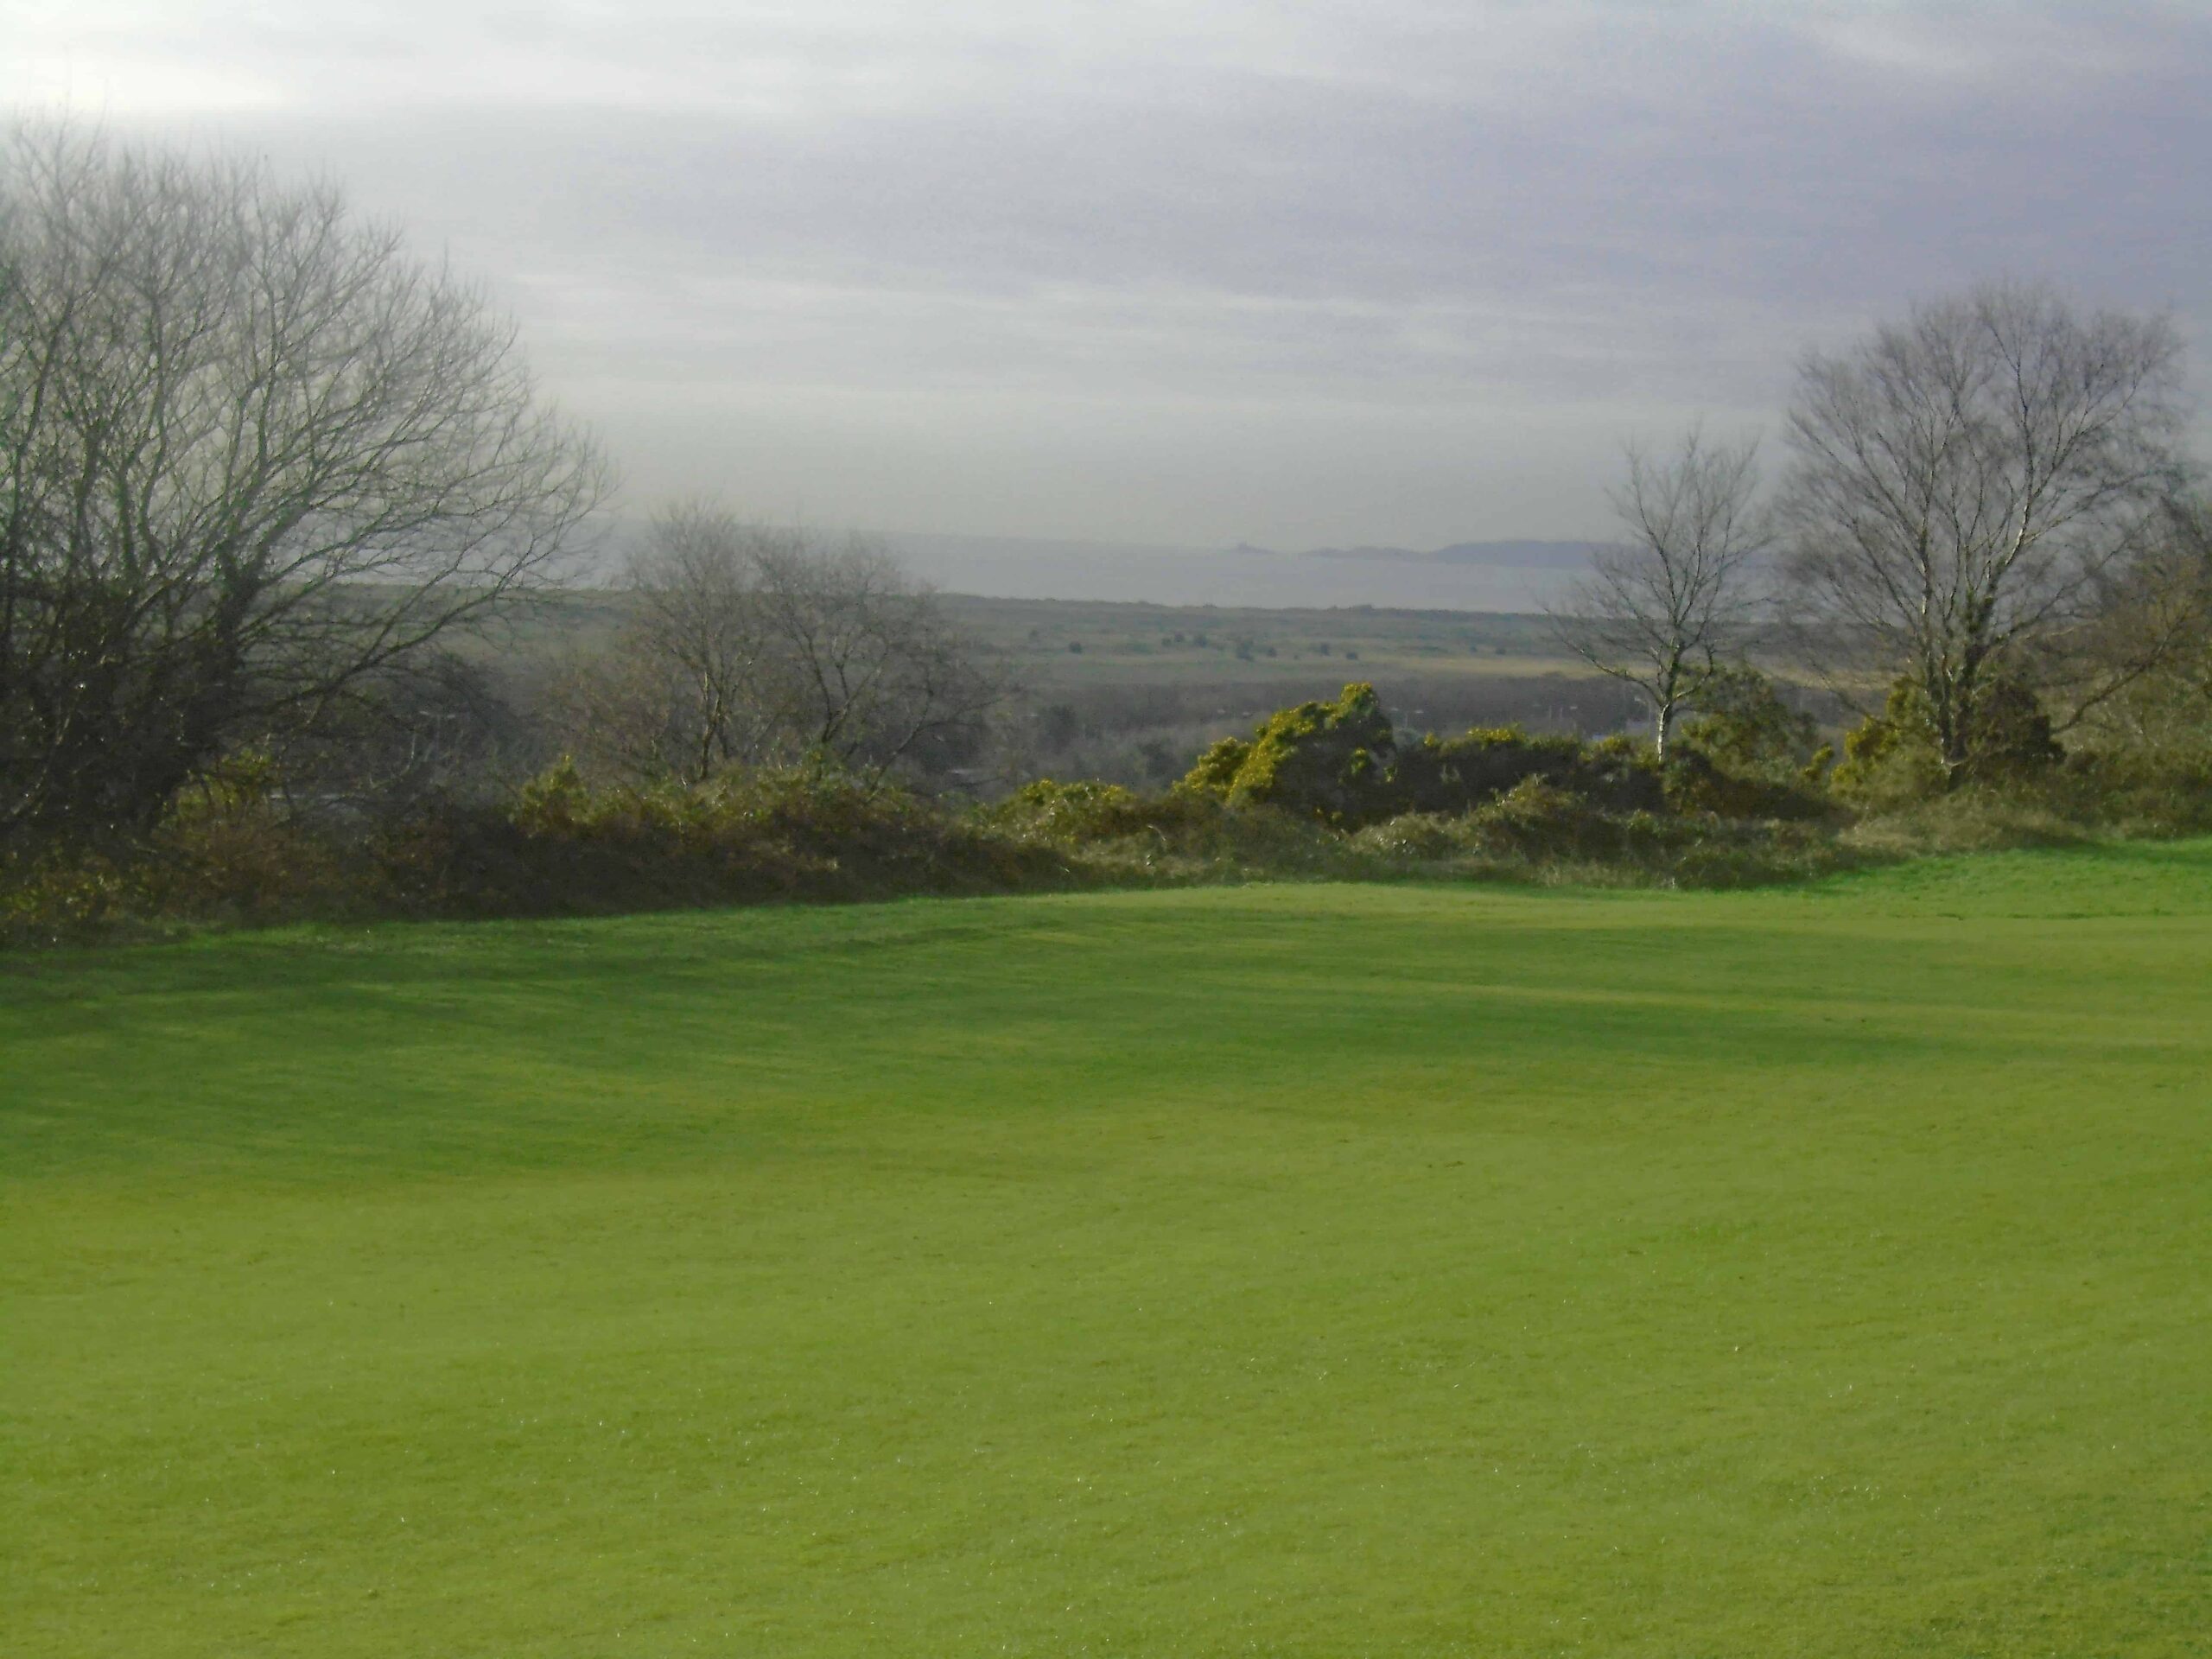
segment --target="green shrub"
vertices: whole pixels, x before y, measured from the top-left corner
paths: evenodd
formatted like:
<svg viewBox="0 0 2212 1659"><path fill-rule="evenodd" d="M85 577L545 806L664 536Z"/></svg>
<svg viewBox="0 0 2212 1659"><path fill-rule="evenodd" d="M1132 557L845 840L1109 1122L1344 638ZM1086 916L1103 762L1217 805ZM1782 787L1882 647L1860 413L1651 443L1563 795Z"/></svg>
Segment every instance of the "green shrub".
<svg viewBox="0 0 2212 1659"><path fill-rule="evenodd" d="M1205 752L1179 786L1185 791L1214 796L1230 806L1269 805L1340 826L1367 822L1388 810L1388 777L1395 747L1394 729L1370 683L1348 683L1335 702L1311 701L1279 712L1256 728L1249 742L1225 739Z"/></svg>
<svg viewBox="0 0 2212 1659"><path fill-rule="evenodd" d="M997 827L1064 843L1081 843L1146 833L1154 829L1162 808L1124 786L1092 780L1065 782L1040 779L1024 786L1005 800L985 810L987 821Z"/></svg>
<svg viewBox="0 0 2212 1659"><path fill-rule="evenodd" d="M1668 808L1680 815L1707 814L1727 819L1751 820L1789 819L1810 820L1831 815L1835 810L1821 774L1828 751L1821 749L1796 776L1764 776L1732 769L1719 763L1700 749L1687 746L1671 753L1663 779Z"/></svg>
<svg viewBox="0 0 2212 1659"><path fill-rule="evenodd" d="M1351 839L1358 851L1398 864L1429 863L1453 859L1478 850L1478 844L1465 817L1418 811L1402 814L1361 830Z"/></svg>
<svg viewBox="0 0 2212 1659"><path fill-rule="evenodd" d="M1470 815L1469 823L1476 841L1484 850L1535 859L1548 856L1588 856L1602 850L1611 839L1605 815L1583 797L1538 776L1529 776L1492 802Z"/></svg>
<svg viewBox="0 0 2212 1659"><path fill-rule="evenodd" d="M1664 803L1657 771L1646 753L1617 738L1590 744L1571 735L1534 735L1516 726L1473 729L1448 740L1432 737L1401 752L1390 780L1392 801L1402 810L1459 813L1477 810L1531 781L1541 782L1616 811L1656 809Z"/></svg>
<svg viewBox="0 0 2212 1659"><path fill-rule="evenodd" d="M380 899L374 871L355 837L302 822L283 801L281 772L267 755L250 751L227 759L179 797L156 828L135 839L92 849L57 845L0 861L0 943L48 943L134 931L149 923L266 924L315 916L372 912Z"/></svg>
<svg viewBox="0 0 2212 1659"><path fill-rule="evenodd" d="M1879 810L1929 798L1943 791L1945 777L1939 745L1924 696L1912 682L1901 678L1891 686L1880 715L1871 715L1844 735L1841 756L1829 780L1836 796L1864 810Z"/></svg>
<svg viewBox="0 0 2212 1659"><path fill-rule="evenodd" d="M1179 791L1225 798L1250 753L1251 744L1245 740L1231 736L1220 739L1204 751L1176 786Z"/></svg>
<svg viewBox="0 0 2212 1659"><path fill-rule="evenodd" d="M1669 750L1665 781L1668 804L1680 813L1709 813L1736 819L1810 819L1831 811L1826 776L1832 753L1819 743L1817 725L1810 715L1791 708L1771 677L1748 665L1726 670L1700 692L1698 715L1683 725Z"/></svg>
<svg viewBox="0 0 2212 1659"><path fill-rule="evenodd" d="M1065 883L1069 867L1046 848L888 785L817 766L728 774L706 785L592 789L566 761L525 785L505 808L448 806L400 828L382 849L391 889L416 913L495 915L596 912L789 899L860 899L917 893L989 892Z"/></svg>
<svg viewBox="0 0 2212 1659"><path fill-rule="evenodd" d="M2079 752L2069 755L2063 774L2068 791L2075 801L2093 804L2094 816L2127 834L2175 835L2212 831L2212 753L2177 748L2126 746Z"/></svg>
<svg viewBox="0 0 2212 1659"><path fill-rule="evenodd" d="M242 753L186 794L156 830L129 847L0 852L0 944L53 943L170 923L250 924L308 917L539 915L1118 884L1419 874L1535 880L1723 887L1795 879L1873 858L2212 827L2212 754L2107 745L2055 763L2048 722L2031 699L1993 700L1979 772L1946 792L1935 780L1934 747L1910 687L1851 736L1839 778L1866 815L1842 834L1821 809L1806 726L1768 687L1745 683L1741 698L1690 724L1665 778L1641 745L1489 728L1400 747L1370 687L1280 712L1247 738L1216 743L1174 789L1155 797L1105 782L1039 779L989 807L957 808L830 767L734 772L700 786L595 787L565 758L496 804L430 800L397 820L295 816L269 759Z"/></svg>
<svg viewBox="0 0 2212 1659"><path fill-rule="evenodd" d="M1977 705L1967 769L1968 781L1986 785L2031 782L2044 778L2064 760L2064 752L2055 738L2052 721L2032 690L2012 677L2000 677L1986 686Z"/></svg>
<svg viewBox="0 0 2212 1659"><path fill-rule="evenodd" d="M513 823L526 835L554 836L575 834L594 812L594 801L571 755L564 754L546 771L525 781L518 789L511 816Z"/></svg>
<svg viewBox="0 0 2212 1659"><path fill-rule="evenodd" d="M0 861L0 947L56 944L97 938L145 916L150 907L141 872L100 855L82 854L73 856L14 857Z"/></svg>
<svg viewBox="0 0 2212 1659"><path fill-rule="evenodd" d="M1471 730L1454 738L1424 737L1418 744L1402 746L1370 684L1350 684L1334 702L1310 702L1278 712L1247 739L1224 738L1205 751L1178 786L1179 792L1215 798L1234 808L1271 805L1351 831L1409 813L1456 816L1483 807L1532 779L1576 793L1610 810L1656 810L1664 804L1656 767L1635 745L1618 739L1591 744L1571 735L1536 736L1516 727Z"/></svg>
<svg viewBox="0 0 2212 1659"><path fill-rule="evenodd" d="M1955 775L1946 768L1930 705L1922 688L1908 677L1893 683L1882 709L1845 735L1843 756L1830 780L1836 795L1865 810L1895 810L1968 785L2018 786L2042 779L2063 760L2063 751L2054 738L2052 722L2032 690L2010 677L1996 676L1983 685L1967 741L1967 760Z"/></svg>
<svg viewBox="0 0 2212 1659"><path fill-rule="evenodd" d="M232 804L176 818L155 833L142 864L142 874L153 909L164 917L182 920L264 925L320 915L360 913L376 909L374 874L357 847L332 830L307 825L270 803Z"/></svg>
<svg viewBox="0 0 2212 1659"><path fill-rule="evenodd" d="M1841 834L1840 843L1847 850L1892 858L2072 844L2094 837L2098 827L2067 810L2063 802L2048 796L2040 798L1982 785L1967 785L1949 793L1905 803L1866 817Z"/></svg>

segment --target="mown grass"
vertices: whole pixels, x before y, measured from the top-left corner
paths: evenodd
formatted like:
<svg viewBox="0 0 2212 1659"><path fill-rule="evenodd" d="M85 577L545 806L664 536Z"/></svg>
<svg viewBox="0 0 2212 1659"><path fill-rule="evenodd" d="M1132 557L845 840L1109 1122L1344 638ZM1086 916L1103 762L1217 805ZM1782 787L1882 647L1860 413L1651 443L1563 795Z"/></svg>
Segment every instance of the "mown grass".
<svg viewBox="0 0 2212 1659"><path fill-rule="evenodd" d="M10 1654L2193 1654L2212 1621L2212 842L1936 860L1769 893L1532 893L1435 886L1281 886L537 923L321 929L0 960L0 1313Z"/></svg>

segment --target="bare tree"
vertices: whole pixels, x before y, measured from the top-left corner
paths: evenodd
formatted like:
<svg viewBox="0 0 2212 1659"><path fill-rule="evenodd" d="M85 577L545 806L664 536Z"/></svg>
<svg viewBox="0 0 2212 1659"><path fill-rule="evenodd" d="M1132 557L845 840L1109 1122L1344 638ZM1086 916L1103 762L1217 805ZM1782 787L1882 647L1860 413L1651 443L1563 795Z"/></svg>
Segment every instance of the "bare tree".
<svg viewBox="0 0 2212 1659"><path fill-rule="evenodd" d="M986 717L1008 694L1005 677L979 645L948 620L931 590L906 572L883 547L856 537L836 546L793 532L775 539L760 556L760 612L768 648L770 697L783 760L822 757L846 767L876 772L950 758L973 747Z"/></svg>
<svg viewBox="0 0 2212 1659"><path fill-rule="evenodd" d="M658 516L627 571L632 613L614 651L574 677L565 700L590 745L632 774L699 782L731 766L822 763L866 773L924 769L973 744L1007 687L980 646L947 622L933 594L880 548L859 538L833 543L809 532L748 523L711 505L690 503Z"/></svg>
<svg viewBox="0 0 2212 1659"><path fill-rule="evenodd" d="M2087 623L2059 633L2039 650L2038 677L2071 690L2061 717L2064 725L2085 728L2095 739L2145 751L2177 748L2201 753L2212 745L2212 506L2201 497L2183 495L2171 502L2148 548L2104 583L2097 612Z"/></svg>
<svg viewBox="0 0 2212 1659"><path fill-rule="evenodd" d="M1656 748L1663 763L1676 719L1726 668L1740 646L1750 610L1752 566L1771 543L1769 518L1759 502L1756 442L1716 445L1694 426L1669 454L1656 459L1635 444L1627 448L1627 481L1608 498L1633 540L1593 552L1591 570L1571 587L1564 601L1548 613L1556 635L1582 661L1641 691L1651 706Z"/></svg>
<svg viewBox="0 0 2212 1659"><path fill-rule="evenodd" d="M313 728L386 671L542 585L607 483L606 467L588 439L541 400L518 352L514 329L474 287L408 257L396 231L355 218L333 188L285 186L258 162L191 157L50 127L16 130L0 146L0 830L86 834L149 823L185 783L238 742Z"/></svg>
<svg viewBox="0 0 2212 1659"><path fill-rule="evenodd" d="M2048 649L2084 629L2107 605L2126 566L2151 546L2181 472L2180 339L2168 321L2103 311L2082 315L2047 288L1993 284L1915 309L1845 353L1806 357L1788 430L1795 461L1785 486L1787 598L1802 637L1834 654L1840 690L1878 676L1905 675L1923 696L1946 777L1963 775L1984 702L2005 676L2034 677L2083 708L2099 699L2101 669L2088 656Z"/></svg>
<svg viewBox="0 0 2212 1659"><path fill-rule="evenodd" d="M620 734L616 746L634 772L700 783L728 766L759 759L768 741L775 717L768 694L767 644L760 601L760 530L704 504L684 504L657 517L626 568L631 610L614 663L599 664L584 680L601 700L601 728Z"/></svg>

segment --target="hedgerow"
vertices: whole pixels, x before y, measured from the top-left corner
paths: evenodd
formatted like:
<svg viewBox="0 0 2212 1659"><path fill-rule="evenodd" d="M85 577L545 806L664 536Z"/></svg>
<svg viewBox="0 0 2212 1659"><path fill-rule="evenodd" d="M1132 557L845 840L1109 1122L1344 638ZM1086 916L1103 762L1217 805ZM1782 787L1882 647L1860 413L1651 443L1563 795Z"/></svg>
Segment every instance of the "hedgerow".
<svg viewBox="0 0 2212 1659"><path fill-rule="evenodd" d="M1847 736L1840 765L1766 683L1747 674L1684 727L1664 768L1640 745L1497 728L1402 741L1369 684L1280 711L1246 736L1216 742L1173 788L1153 794L1098 780L1037 779L986 805L962 805L826 766L733 771L698 785L596 785L565 759L498 799L427 799L383 819L294 799L266 757L242 753L179 800L156 830L132 842L0 854L0 944L111 937L166 926L257 925L311 918L534 916L735 905L1269 879L1438 879L1726 887L1797 879L1857 863L1948 850L2212 829L2212 756L2179 749L2060 751L2038 709L2010 695L1997 699L1974 775L1948 782L1935 764L1909 688Z"/></svg>

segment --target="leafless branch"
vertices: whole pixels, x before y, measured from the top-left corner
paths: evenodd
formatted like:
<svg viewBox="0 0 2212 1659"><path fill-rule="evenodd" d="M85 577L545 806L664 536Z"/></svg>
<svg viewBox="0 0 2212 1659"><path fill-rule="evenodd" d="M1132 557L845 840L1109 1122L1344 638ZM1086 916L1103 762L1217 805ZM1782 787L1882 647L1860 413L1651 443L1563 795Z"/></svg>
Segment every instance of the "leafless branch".
<svg viewBox="0 0 2212 1659"><path fill-rule="evenodd" d="M714 506L691 503L659 516L628 571L632 615L613 654L576 675L569 703L588 744L633 775L701 781L733 765L794 765L817 760L870 775L913 768L925 753L972 735L1004 696L1005 683L976 645L949 624L932 594L880 549L857 537L839 544L806 532L745 522Z"/></svg>
<svg viewBox="0 0 2212 1659"><path fill-rule="evenodd" d="M2051 644L2091 622L2130 563L2146 552L2179 474L2179 338L2168 321L2110 312L2080 315L2049 289L1997 284L1917 308L1846 353L1806 358L1788 429L1794 461L1783 495L1790 549L1785 566L1790 614L1802 637L1831 647L1843 688L1853 671L1908 675L1925 696L1948 771L1965 766L1980 705L1999 677L2056 664Z"/></svg>
<svg viewBox="0 0 2212 1659"><path fill-rule="evenodd" d="M0 832L22 826L87 830L143 823L229 745L272 731L308 728L401 658L493 617L515 596L544 586L607 485L608 470L591 441L537 395L507 322L471 284L409 257L396 231L353 216L334 188L283 184L262 164L134 147L59 126L17 130L0 159Z"/></svg>
<svg viewBox="0 0 2212 1659"><path fill-rule="evenodd" d="M1713 444L1694 426L1669 454L1656 458L1633 444L1627 450L1627 480L1610 499L1632 540L1593 552L1591 571L1573 583L1564 601L1548 613L1555 633L1567 648L1598 671L1640 690L1653 708L1655 742L1662 761L1675 720L1738 652L1749 620L1752 568L1771 543L1769 517L1759 503L1756 443Z"/></svg>

